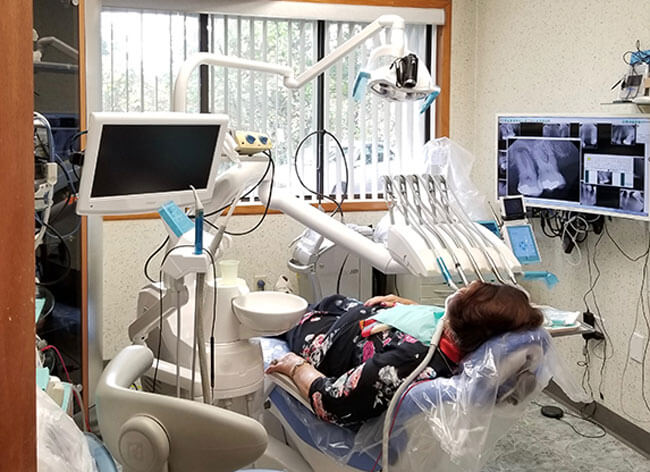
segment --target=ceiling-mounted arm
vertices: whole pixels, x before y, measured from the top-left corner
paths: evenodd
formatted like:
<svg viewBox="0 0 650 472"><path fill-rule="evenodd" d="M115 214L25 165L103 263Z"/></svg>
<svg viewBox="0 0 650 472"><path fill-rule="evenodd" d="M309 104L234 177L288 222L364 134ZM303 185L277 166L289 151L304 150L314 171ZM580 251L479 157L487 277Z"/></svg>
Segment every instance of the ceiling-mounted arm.
<svg viewBox="0 0 650 472"><path fill-rule="evenodd" d="M290 67L261 61L249 60L236 57L213 53L197 53L191 56L183 63L175 81L172 111L179 111L184 112L186 108L186 94L188 81L190 76L197 66L204 64L270 73L282 76L284 79L283 83L287 88L296 89L301 87L329 68L335 63L359 45L385 28L391 28L390 43L386 46L395 57L400 57L405 54L404 33L405 22L403 18L396 15L383 15L371 23L320 60L297 76Z"/></svg>

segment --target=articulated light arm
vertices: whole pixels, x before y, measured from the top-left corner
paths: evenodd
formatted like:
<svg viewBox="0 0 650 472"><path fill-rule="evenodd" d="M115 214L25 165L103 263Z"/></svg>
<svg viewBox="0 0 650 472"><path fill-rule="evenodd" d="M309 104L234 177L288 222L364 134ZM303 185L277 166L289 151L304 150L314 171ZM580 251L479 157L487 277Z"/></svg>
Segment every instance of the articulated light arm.
<svg viewBox="0 0 650 472"><path fill-rule="evenodd" d="M187 87L190 76L197 66L203 64L270 73L282 76L284 85L288 88L295 89L300 88L325 71L356 47L383 29L391 28L390 44L386 46L393 56L400 57L405 54L404 39L404 19L395 15L384 15L371 23L354 36L339 46L325 57L304 71L296 77L292 69L286 66L212 53L197 53L189 57L182 66L175 81L172 111L186 112L186 103Z"/></svg>

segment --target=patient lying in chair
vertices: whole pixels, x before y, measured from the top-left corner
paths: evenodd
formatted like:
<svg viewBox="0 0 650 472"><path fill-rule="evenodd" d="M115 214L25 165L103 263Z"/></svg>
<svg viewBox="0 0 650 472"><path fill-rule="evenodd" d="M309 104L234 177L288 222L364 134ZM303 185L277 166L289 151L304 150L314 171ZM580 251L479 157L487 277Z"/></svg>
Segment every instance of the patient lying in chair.
<svg viewBox="0 0 650 472"><path fill-rule="evenodd" d="M402 383L418 365L429 348L413 337L395 328L371 325L366 322L381 310L398 304L415 305L413 301L391 295L371 298L364 304L340 295L333 295L316 304L302 319L299 324L285 335L292 353L272 362L266 372L279 372L290 376L321 419L343 426L356 429L364 420L379 415L386 410L394 394ZM446 324L437 350L428 366L417 379L424 380L454 375L461 359L490 338L509 331L531 329L541 326L543 319L541 312L531 306L525 293L513 287L478 282L474 282L467 287L461 289L452 297L447 306Z"/></svg>

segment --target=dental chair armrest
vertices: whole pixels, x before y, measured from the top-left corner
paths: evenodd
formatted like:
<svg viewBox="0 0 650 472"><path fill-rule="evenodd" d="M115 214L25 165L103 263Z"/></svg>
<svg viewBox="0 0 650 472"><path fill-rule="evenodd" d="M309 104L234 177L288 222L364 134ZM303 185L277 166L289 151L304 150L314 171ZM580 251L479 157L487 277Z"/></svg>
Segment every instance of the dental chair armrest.
<svg viewBox="0 0 650 472"><path fill-rule="evenodd" d="M291 378L284 374L278 372L274 372L267 375L275 385L281 388L288 393L306 407L314 414L312 407L309 401L303 397L298 388Z"/></svg>
<svg viewBox="0 0 650 472"><path fill-rule="evenodd" d="M226 472L233 471L253 462L263 453L267 445L266 430L255 420L214 406L183 399L129 389L130 385L149 369L154 359L153 354L147 347L134 345L123 349L108 365L100 378L96 392L96 410L101 433L108 449L120 463L130 462L130 454L141 457L153 450L157 458L167 450L166 460L169 472L189 470L196 472L218 471Z"/></svg>

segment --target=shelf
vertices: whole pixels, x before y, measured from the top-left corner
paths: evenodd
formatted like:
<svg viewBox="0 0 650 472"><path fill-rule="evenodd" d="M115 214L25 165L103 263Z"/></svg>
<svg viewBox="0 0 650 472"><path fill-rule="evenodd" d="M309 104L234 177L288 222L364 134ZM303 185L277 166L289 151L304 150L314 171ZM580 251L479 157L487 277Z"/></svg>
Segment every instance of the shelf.
<svg viewBox="0 0 650 472"><path fill-rule="evenodd" d="M650 111L650 104L645 104L635 103L631 101L614 101L612 102L602 102L599 104L603 106L620 105L624 105L635 106L643 113Z"/></svg>

